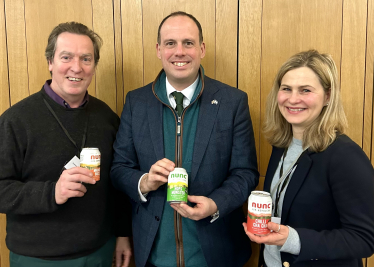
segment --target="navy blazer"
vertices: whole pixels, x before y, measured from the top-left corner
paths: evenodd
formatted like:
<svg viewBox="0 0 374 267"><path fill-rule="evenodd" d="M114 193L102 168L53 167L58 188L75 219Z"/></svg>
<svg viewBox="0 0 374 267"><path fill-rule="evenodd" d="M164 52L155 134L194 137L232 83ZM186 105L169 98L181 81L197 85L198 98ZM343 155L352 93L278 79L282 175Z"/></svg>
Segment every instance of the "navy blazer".
<svg viewBox="0 0 374 267"><path fill-rule="evenodd" d="M204 77L203 93L200 97L200 107L194 146L189 194L208 197L214 200L220 212L220 218L211 224L209 217L196 222L199 239L207 264L212 267L243 266L251 254L250 241L243 231L241 223L246 220L242 208L250 193L258 185L258 177L256 153L252 125L249 112L247 94L239 90L212 79ZM149 192L145 204L140 201L138 193L138 181L143 174L148 172L153 164L164 157L163 130L163 105L155 96L152 90L152 83L146 86L128 93L121 118L121 122L114 147L115 151L112 172L112 180L116 188L126 192L132 201L133 235L136 266L143 267L148 259L160 222L166 198L166 186L161 186L158 190ZM216 104L211 101L216 100Z"/></svg>
<svg viewBox="0 0 374 267"><path fill-rule="evenodd" d="M286 191L282 208L281 224L291 226L298 232L301 243L301 250L299 256L286 253L281 253L282 263L289 262L291 266L362 266L362 258L371 256L374 250L374 173L372 165L360 147L345 135L341 135L324 151L319 153L307 152L301 157L298 165L290 181ZM270 192L271 183L284 149L273 147L272 153L265 179L264 190Z"/></svg>

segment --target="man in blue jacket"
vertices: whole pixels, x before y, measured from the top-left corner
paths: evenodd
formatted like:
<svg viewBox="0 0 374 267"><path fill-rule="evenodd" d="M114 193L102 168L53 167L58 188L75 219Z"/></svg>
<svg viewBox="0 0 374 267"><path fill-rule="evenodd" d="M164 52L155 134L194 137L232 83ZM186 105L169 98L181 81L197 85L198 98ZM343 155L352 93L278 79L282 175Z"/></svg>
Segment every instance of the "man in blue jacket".
<svg viewBox="0 0 374 267"><path fill-rule="evenodd" d="M162 20L158 31L157 56L161 60L163 68L153 83L128 93L121 118L121 123L114 146L115 152L111 175L115 187L127 193L132 200L132 217L136 267L152 266L163 267L187 266L196 267L243 266L251 254L250 242L241 229L241 222L246 220L241 207L251 192L258 184L257 162L253 132L248 105L247 95L243 92L205 76L200 62L205 55L205 47L200 23L191 15L184 12L174 12ZM166 200L167 176L176 167L181 167L187 170L189 178L189 189L188 204L169 204Z"/></svg>

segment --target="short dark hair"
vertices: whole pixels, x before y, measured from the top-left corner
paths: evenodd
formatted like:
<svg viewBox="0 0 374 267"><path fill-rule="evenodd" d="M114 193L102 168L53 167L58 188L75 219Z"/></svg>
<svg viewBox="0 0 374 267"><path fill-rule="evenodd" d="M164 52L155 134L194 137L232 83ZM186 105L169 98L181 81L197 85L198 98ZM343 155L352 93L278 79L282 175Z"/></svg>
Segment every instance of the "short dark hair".
<svg viewBox="0 0 374 267"><path fill-rule="evenodd" d="M84 35L88 36L91 40L93 44L94 48L94 57L95 67L98 63L100 58L100 49L102 45L102 38L96 33L83 24L76 22L65 22L67 23L62 23L55 27L50 34L48 39L48 43L45 51L45 55L48 63L53 61L56 49L56 45L58 36L62 33L67 32L75 34Z"/></svg>
<svg viewBox="0 0 374 267"><path fill-rule="evenodd" d="M161 39L160 32L162 26L167 19L171 17L180 16L186 16L193 20L198 28L199 32L199 39L200 45L203 41L203 36L202 29L201 25L197 19L192 15L182 11L178 11L174 12L165 17L161 22L158 28L158 32L157 41L159 45L161 43Z"/></svg>

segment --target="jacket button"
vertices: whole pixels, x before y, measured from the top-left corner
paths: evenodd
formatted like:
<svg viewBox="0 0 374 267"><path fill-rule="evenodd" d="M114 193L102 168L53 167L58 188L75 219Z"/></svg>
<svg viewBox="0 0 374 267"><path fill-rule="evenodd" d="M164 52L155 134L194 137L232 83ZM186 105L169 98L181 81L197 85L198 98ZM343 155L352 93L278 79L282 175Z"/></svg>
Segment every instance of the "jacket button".
<svg viewBox="0 0 374 267"><path fill-rule="evenodd" d="M159 221L161 219L157 216L155 216L156 221Z"/></svg>
<svg viewBox="0 0 374 267"><path fill-rule="evenodd" d="M283 265L285 267L290 267L290 266L289 262L284 262Z"/></svg>

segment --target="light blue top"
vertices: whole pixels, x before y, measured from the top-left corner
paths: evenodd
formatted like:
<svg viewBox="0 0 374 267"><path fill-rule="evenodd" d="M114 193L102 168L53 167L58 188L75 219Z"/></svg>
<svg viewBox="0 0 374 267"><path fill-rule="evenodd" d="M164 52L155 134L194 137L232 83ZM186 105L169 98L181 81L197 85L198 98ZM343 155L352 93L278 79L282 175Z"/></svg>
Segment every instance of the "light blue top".
<svg viewBox="0 0 374 267"><path fill-rule="evenodd" d="M300 253L301 245L299 236L296 230L289 226L289 234L287 240L283 246L270 245L265 245L264 254L264 259L267 266L276 267L283 267L280 252L286 252L294 255L298 255ZM275 203L276 193L277 189L275 188L279 180L280 167L283 163L283 174L287 172L289 168L292 168L292 164L297 160L299 156L303 151L302 145L302 141L294 138L293 139L288 149L287 155L284 159L284 164L283 161L283 156L281 159L278 166L273 178L271 186L271 192L273 192L272 197L273 203ZM278 205L278 214L281 218L284 195L287 190L288 184L287 184L281 194ZM290 173L290 179L291 181L294 170ZM280 182L280 188L281 188L283 182Z"/></svg>

